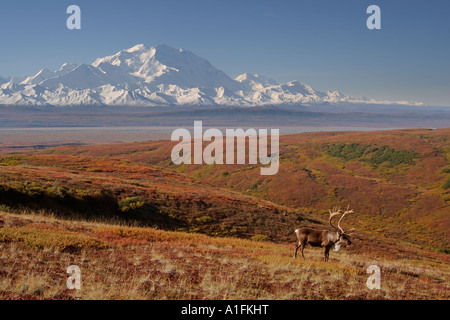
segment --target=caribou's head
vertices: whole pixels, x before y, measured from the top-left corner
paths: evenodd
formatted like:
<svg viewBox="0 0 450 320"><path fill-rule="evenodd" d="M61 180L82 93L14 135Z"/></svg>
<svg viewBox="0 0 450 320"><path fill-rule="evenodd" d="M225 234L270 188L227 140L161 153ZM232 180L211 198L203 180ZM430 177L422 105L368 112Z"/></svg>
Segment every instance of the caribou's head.
<svg viewBox="0 0 450 320"><path fill-rule="evenodd" d="M349 206L348 206L346 212L342 213L340 208L336 210L337 209L333 208L333 211L329 210L330 215L329 222L332 227L337 230L333 247L334 252L335 251L339 251L340 248L349 245L351 245L352 242L350 237L355 229L352 229L347 232L340 226L340 223L346 214L353 213L355 213L353 209L349 210ZM335 227L332 223L332 218L337 215L341 214L343 215L340 218L338 222L338 227Z"/></svg>

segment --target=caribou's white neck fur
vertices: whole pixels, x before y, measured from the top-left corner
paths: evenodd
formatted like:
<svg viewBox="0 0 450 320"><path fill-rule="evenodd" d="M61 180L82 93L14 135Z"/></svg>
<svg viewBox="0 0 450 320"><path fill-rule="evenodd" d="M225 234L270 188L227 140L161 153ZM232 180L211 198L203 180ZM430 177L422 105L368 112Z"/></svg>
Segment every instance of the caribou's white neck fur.
<svg viewBox="0 0 450 320"><path fill-rule="evenodd" d="M338 242L338 241L340 237L339 232L330 232L330 230L327 234L327 240L332 243L334 243Z"/></svg>
<svg viewBox="0 0 450 320"><path fill-rule="evenodd" d="M337 243L333 245L332 248L335 252L338 252L340 250L341 246L339 243Z"/></svg>
<svg viewBox="0 0 450 320"><path fill-rule="evenodd" d="M341 246L338 242L340 238L340 236L338 232L328 232L327 236L329 243L333 243L332 244L331 248L336 252L337 252L340 250Z"/></svg>

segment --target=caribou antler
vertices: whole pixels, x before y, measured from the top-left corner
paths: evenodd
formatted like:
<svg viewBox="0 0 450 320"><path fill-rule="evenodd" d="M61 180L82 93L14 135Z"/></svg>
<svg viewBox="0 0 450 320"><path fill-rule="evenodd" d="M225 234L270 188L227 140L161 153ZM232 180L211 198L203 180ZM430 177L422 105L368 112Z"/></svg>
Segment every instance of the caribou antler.
<svg viewBox="0 0 450 320"><path fill-rule="evenodd" d="M338 226L341 232L344 233L345 233L345 231L340 225L341 220L343 219L345 215L350 213L354 213L354 210L353 209L349 210L349 204L346 210L342 215L338 222ZM351 229L350 232L354 231L354 229Z"/></svg>
<svg viewBox="0 0 450 320"><path fill-rule="evenodd" d="M331 212L331 209L328 210L330 214L329 221L330 226L337 230L340 230L337 227L332 224L332 218L337 215L341 214L341 209L339 208L336 212L336 208L334 206Z"/></svg>

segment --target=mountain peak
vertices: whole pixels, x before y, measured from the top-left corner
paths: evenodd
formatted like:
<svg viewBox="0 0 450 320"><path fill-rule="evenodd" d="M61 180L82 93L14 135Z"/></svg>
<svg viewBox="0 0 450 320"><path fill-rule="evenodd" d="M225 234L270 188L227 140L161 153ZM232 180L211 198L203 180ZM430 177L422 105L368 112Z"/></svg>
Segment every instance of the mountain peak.
<svg viewBox="0 0 450 320"><path fill-rule="evenodd" d="M73 70L78 66L77 64L65 63L59 68L61 69L57 70L61 73L68 72Z"/></svg>
<svg viewBox="0 0 450 320"><path fill-rule="evenodd" d="M155 51L155 56L162 57L170 56L177 57L175 56L180 56L180 54L188 52L188 51L181 48L174 48L169 46L165 44L159 44L151 48L152 49Z"/></svg>
<svg viewBox="0 0 450 320"><path fill-rule="evenodd" d="M275 86L279 84L274 80L264 76L258 74L244 73L235 78L235 81L248 84L252 86L259 85L263 87Z"/></svg>
<svg viewBox="0 0 450 320"><path fill-rule="evenodd" d="M124 50L125 51L131 53L135 52L140 51L148 50L149 48L144 44L138 44L128 49Z"/></svg>

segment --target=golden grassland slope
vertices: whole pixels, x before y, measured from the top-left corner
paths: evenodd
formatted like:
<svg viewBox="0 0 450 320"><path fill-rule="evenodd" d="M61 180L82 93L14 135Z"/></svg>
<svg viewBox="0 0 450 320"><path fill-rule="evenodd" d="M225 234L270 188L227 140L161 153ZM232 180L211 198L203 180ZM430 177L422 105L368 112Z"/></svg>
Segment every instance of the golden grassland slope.
<svg viewBox="0 0 450 320"><path fill-rule="evenodd" d="M35 214L16 214L0 212L0 299L238 299L439 299L448 300L450 296L449 280L450 276L449 256L424 250L414 246L398 243L381 238L361 241L339 252L332 252L328 263L322 262L322 250L306 249L306 260L292 258L293 246L289 245L230 238L212 238L206 235L167 231L114 224L64 220ZM69 265L78 265L81 271L81 290L67 290L66 281L69 276L66 272ZM375 264L381 268L381 290L371 290L365 285L368 278L367 267ZM360 243L371 243L372 248L366 246L362 251Z"/></svg>

